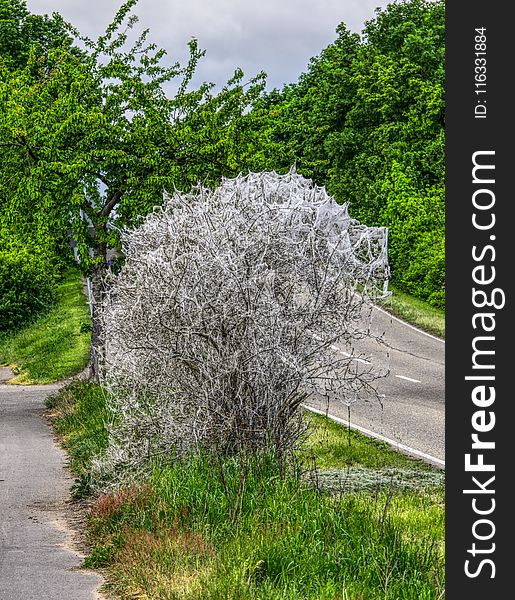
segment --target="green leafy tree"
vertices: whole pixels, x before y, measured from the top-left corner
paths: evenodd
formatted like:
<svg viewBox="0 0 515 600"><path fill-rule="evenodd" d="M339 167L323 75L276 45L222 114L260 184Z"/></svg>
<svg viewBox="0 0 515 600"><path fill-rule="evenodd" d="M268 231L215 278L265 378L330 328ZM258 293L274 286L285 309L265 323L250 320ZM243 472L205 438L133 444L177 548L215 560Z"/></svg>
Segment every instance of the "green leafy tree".
<svg viewBox="0 0 515 600"><path fill-rule="evenodd" d="M58 13L54 13L52 16L31 14L27 9L25 0L0 0L0 64L6 66L11 69L23 66L27 61L32 49L36 48L38 54L44 54L51 48L59 47L65 44L71 46L73 40L69 34L64 21ZM73 50L78 53L78 49Z"/></svg>
<svg viewBox="0 0 515 600"><path fill-rule="evenodd" d="M91 276L96 306L104 293L102 282L108 247L118 247L118 229L134 225L162 199L163 190L188 189L199 181L209 184L216 182L224 175L235 175L242 168L258 133L250 124L248 109L261 93L264 86L264 74L246 83L239 69L219 93L214 93L212 84L206 83L193 90L190 84L202 52L194 39L189 43L190 56L186 65L166 64L165 51L147 42L148 31L144 31L133 44L127 44L129 33L137 19L131 12L137 0L128 0L120 9L104 34L95 41L81 37L87 51L79 55L67 44L51 49L43 57L33 48L24 66L14 71L4 69L0 82L0 138L4 140L2 151L5 158L1 175L2 196L14 220L27 211L41 215L47 226L61 232L69 231L75 239L84 273ZM92 345L98 346L102 334L94 311ZM175 84L175 94L167 94L171 84ZM98 356L93 352L93 372Z"/></svg>
<svg viewBox="0 0 515 600"><path fill-rule="evenodd" d="M30 186L17 187L32 167L31 147L27 145L25 130L21 128L8 133L3 128L0 143L0 329L4 330L25 325L40 312L50 307L55 297L56 283L67 253L66 232L59 229L52 219L52 213L44 197L39 197ZM31 83L43 57L48 58L50 50L65 46L78 57L82 53L72 46L72 38L62 18L56 14L51 17L30 14L23 0L0 0L0 121L4 122L9 118L16 124L24 107L13 104L13 97L7 94L6 82L17 79L19 71L26 69L29 63L33 65ZM28 187L31 194L23 199ZM30 104L34 99L26 98Z"/></svg>
<svg viewBox="0 0 515 600"><path fill-rule="evenodd" d="M348 111L352 107L355 90L351 80L352 64L358 50L360 39L358 34L350 33L343 23L337 27L338 38L317 56L311 59L306 72L301 74L297 83L285 86L281 91L274 90L261 100L254 110L266 115L259 125L268 131L268 143L266 155L267 165L272 168L287 171L294 162L299 171L321 184L327 184L331 161L326 144L329 135L342 128Z"/></svg>
<svg viewBox="0 0 515 600"><path fill-rule="evenodd" d="M429 302L434 306L443 307L445 300L445 257L444 246L445 238L443 234L445 224L444 201L444 189L440 186L421 189L416 182L416 178L409 169L394 161L389 175L382 180L384 204L378 219L389 228L389 238L396 242L389 248L389 258L396 266L398 285L407 292Z"/></svg>
<svg viewBox="0 0 515 600"><path fill-rule="evenodd" d="M442 0L406 0L388 5L366 24L361 36L349 33L343 24L339 26L337 39L311 61L297 83L268 95L258 109L268 113L267 167L285 170L294 161L301 173L324 185L341 202L350 201L351 215L370 225L387 225L390 229L389 246L392 278L401 288L438 306L443 306L444 261L443 256L444 222L444 4Z"/></svg>
<svg viewBox="0 0 515 600"><path fill-rule="evenodd" d="M0 67L2 122L10 118L19 121L21 113L27 109L23 103L15 106L16 99L8 93L6 83L13 79L13 86L18 85L18 72L25 70L25 82L35 82L37 70L46 62L46 78L53 67L48 58L52 49L65 47L77 57L81 56L81 51L74 47L72 38L62 18L56 13L51 17L32 14L28 11L24 0L0 0ZM15 237L26 245L31 241L37 248L36 254L40 254L40 249L51 254L56 252L56 237L51 225L51 219L43 218L36 206L25 206L17 205L13 198L17 196L17 185L20 179L15 175L30 169L33 161L32 148L28 145L24 128L19 128L14 135L3 135L0 141L0 158L2 167L0 171L0 241L8 245ZM25 104L38 100L31 93ZM12 152L17 146L20 152ZM57 237L64 237L60 233Z"/></svg>
<svg viewBox="0 0 515 600"><path fill-rule="evenodd" d="M384 200L382 180L389 172L394 161L410 170L419 188L443 185L444 167L443 145L444 138L444 15L442 2L428 2L424 0L412 0L391 4L364 28L364 44L355 63L352 76L356 91L354 102L341 131L334 132L329 142L332 163L331 188L335 193L352 198L359 217L375 223L378 219Z"/></svg>
<svg viewBox="0 0 515 600"><path fill-rule="evenodd" d="M440 1L410 0L388 5L364 28L364 39L352 76L356 91L355 100L342 129L333 133L328 142L331 164L329 189L340 198L349 198L356 216L367 223L386 225L390 228L389 245L393 280L403 289L440 307L444 305L444 19L444 4Z"/></svg>

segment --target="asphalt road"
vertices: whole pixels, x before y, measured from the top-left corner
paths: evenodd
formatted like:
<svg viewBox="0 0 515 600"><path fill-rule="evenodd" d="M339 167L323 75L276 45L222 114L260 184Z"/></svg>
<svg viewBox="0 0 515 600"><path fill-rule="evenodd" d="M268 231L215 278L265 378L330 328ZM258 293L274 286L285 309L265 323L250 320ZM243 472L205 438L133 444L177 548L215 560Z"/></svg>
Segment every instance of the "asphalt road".
<svg viewBox="0 0 515 600"><path fill-rule="evenodd" d="M99 576L76 569L82 564L82 555L71 549L72 535L65 517L70 485L73 480L67 473L65 455L54 441L50 428L43 418L44 398L59 386L27 386L5 385L0 382L0 600L92 600L99 597L95 591L101 582Z"/></svg>
<svg viewBox="0 0 515 600"><path fill-rule="evenodd" d="M374 309L371 330L372 334L383 336L384 345L369 340L353 350L365 369L368 363L390 370L388 376L376 382L378 392L384 396L381 403L374 401L361 401L352 405L350 416L351 423L425 455L420 457L442 467L445 460L445 342L418 330L379 309ZM313 399L308 403L315 408L347 421L348 415L347 407L338 401L331 401L328 407L324 399ZM344 352L349 349L334 347L333 352Z"/></svg>

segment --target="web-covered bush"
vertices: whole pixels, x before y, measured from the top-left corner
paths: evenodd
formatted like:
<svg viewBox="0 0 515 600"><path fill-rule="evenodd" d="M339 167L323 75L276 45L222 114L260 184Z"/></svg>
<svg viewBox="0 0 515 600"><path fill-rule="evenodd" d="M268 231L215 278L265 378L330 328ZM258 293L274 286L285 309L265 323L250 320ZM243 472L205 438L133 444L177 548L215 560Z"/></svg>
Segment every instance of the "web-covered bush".
<svg viewBox="0 0 515 600"><path fill-rule="evenodd" d="M365 227L348 216L347 204L339 205L322 189L293 171L285 175L267 172L226 179L214 191L200 186L188 194L174 193L137 228L122 234L125 263L118 276L113 276L101 312L105 341L102 381L109 393L113 418L110 428L110 445L105 455L95 465L100 478L144 469L150 457L164 455L178 456L203 450L225 453L272 448L279 457L296 447L305 426L298 408L312 393L337 398L348 404L375 393L372 385L379 373L330 348L336 344L351 348L355 341L369 335L366 322L371 299L382 294L388 277L386 229Z"/></svg>

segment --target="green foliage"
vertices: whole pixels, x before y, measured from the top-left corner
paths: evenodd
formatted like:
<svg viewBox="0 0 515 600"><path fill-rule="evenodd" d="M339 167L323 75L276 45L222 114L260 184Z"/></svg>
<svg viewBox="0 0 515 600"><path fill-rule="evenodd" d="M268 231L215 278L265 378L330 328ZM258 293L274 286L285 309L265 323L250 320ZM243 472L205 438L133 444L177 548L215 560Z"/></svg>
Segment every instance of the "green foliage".
<svg viewBox="0 0 515 600"><path fill-rule="evenodd" d="M354 215L367 223L387 225L391 232L389 243L392 278L400 288L441 308L444 304L444 85L444 2L427 2L423 0L411 0L390 5L364 28L365 40L354 66L353 80L356 86L356 100L347 116L345 126L331 136L328 142L333 160L328 188L342 198L349 198Z"/></svg>
<svg viewBox="0 0 515 600"><path fill-rule="evenodd" d="M36 318L29 324L14 331L0 333L0 364L10 365L15 373L14 383L52 383L75 374L85 367L88 359L90 335L89 331L82 331L83 325L89 323L89 311L83 289L84 285L76 268L64 273L62 279L57 285L55 305L46 313ZM41 264L35 266L37 277L41 271Z"/></svg>
<svg viewBox="0 0 515 600"><path fill-rule="evenodd" d="M262 74L246 83L240 70L217 95L213 93L211 84L204 84L197 90L190 90L190 81L203 54L194 38L189 43L190 56L186 65L166 64L166 52L147 42L147 30L131 45L127 44L127 29L132 29L137 19L131 12L137 0L129 0L123 4L104 34L96 40L81 38L87 50L80 54L67 44L51 48L43 55L33 48L24 66L17 69L4 69L0 76L0 135L6 142L0 150L3 166L0 175L0 200L17 219L28 205L45 220L45 225L60 232L70 230L76 239L83 269L89 272L94 265L105 264L106 247L117 247L117 228L108 228L108 222L119 227L132 225L159 203L164 189L188 189L200 180L209 184L218 181L222 175L235 175L241 167L239 158L259 133L247 126L246 110L262 91L264 83ZM87 216L94 230L92 236L83 215ZM171 96L165 91L173 86L177 91Z"/></svg>
<svg viewBox="0 0 515 600"><path fill-rule="evenodd" d="M37 247L23 246L0 247L0 331L6 331L28 324L39 314L47 310L51 307L56 296L56 283L57 277L54 269L55 265L39 252Z"/></svg>
<svg viewBox="0 0 515 600"><path fill-rule="evenodd" d="M330 134L341 129L347 113L352 106L355 87L351 80L352 65L359 48L359 36L349 32L343 23L337 29L338 38L318 56L311 59L308 70L300 75L298 83L285 86L281 92L275 90L257 103L254 112L258 114L267 114L266 118L262 116L262 127L268 128L269 144L266 150L266 157L274 169L287 170L295 163L298 171L305 176L313 179L319 184L326 184L332 160L325 142Z"/></svg>
<svg viewBox="0 0 515 600"><path fill-rule="evenodd" d="M25 325L51 306L56 297L55 284L62 270L68 265L69 251L67 231L52 204L50 187L36 177L32 177L36 154L27 139L27 128L22 121L30 118L30 107L35 107L40 99L28 85L36 82L38 69L46 65L45 78L49 76L52 65L46 58L57 48L68 48L77 58L81 53L71 46L71 38L61 17L55 14L51 17L30 14L23 0L0 0L0 126L2 142L0 146L0 250L1 277L0 331Z"/></svg>
<svg viewBox="0 0 515 600"><path fill-rule="evenodd" d="M408 175L409 171L405 169L397 162L393 161L390 174L383 179L382 196L385 200L380 215L380 221L389 227L389 240L390 244L389 257L395 269L394 279L402 289L438 308L444 308L445 303L444 276L445 271L444 224L444 190L437 186L420 190L414 182L414 178Z"/></svg>
<svg viewBox="0 0 515 600"><path fill-rule="evenodd" d="M335 160L331 175L331 186L338 193L346 192L358 211L357 218L377 221L383 203L382 184L394 160L413 175L417 188L443 184L444 50L444 9L442 1L409 0L390 4L368 23L363 32L364 40L354 65L352 78L356 87L355 101L346 118L345 126L331 137L332 155Z"/></svg>
<svg viewBox="0 0 515 600"><path fill-rule="evenodd" d="M389 226L390 230L389 250L392 278L398 287L438 307L444 306L444 7L443 1L405 0L378 10L376 18L367 23L361 37L349 33L343 24L339 25L337 39L310 62L307 71L300 76L298 83L270 94L254 109L260 114L268 114L267 168L283 169L295 161L299 171L327 188L341 202L350 200L350 215L369 225Z"/></svg>
<svg viewBox="0 0 515 600"><path fill-rule="evenodd" d="M31 14L27 9L25 0L0 0L0 64L12 68L24 66L33 47L39 55L45 53L48 49L65 44L70 44L71 39L61 16L55 12L51 17Z"/></svg>

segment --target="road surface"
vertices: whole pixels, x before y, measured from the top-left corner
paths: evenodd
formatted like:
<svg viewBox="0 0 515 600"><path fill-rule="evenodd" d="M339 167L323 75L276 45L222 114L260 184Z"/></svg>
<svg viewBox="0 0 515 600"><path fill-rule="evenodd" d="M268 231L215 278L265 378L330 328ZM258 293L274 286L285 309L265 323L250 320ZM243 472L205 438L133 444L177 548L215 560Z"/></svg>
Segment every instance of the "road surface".
<svg viewBox="0 0 515 600"><path fill-rule="evenodd" d="M99 576L79 570L83 557L70 547L72 537L64 515L72 479L65 470L66 457L54 441L49 425L45 421L43 415L45 397L59 386L28 386L6 385L0 381L0 600L91 600L101 597L95 592L101 581ZM0 380L6 373L7 369L0 369Z"/></svg>
<svg viewBox="0 0 515 600"><path fill-rule="evenodd" d="M389 376L377 381L377 389L384 397L381 404L376 401L354 403L351 409L351 423L416 451L413 455L418 455L428 461L444 467L445 454L445 343L440 339L425 333L399 320L380 309L374 309L371 330L374 335L384 334L385 347L370 340L360 345L357 359L389 369ZM338 401L332 401L328 407L324 399L311 399L309 405L323 412L327 411L333 415L347 421L348 415L347 407ZM333 352L345 352L344 348L334 347Z"/></svg>

